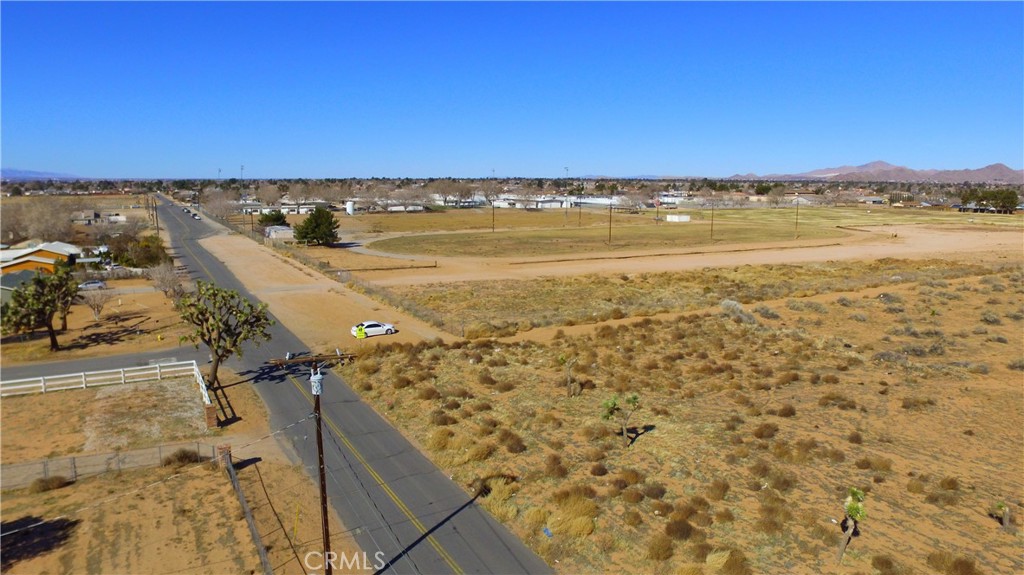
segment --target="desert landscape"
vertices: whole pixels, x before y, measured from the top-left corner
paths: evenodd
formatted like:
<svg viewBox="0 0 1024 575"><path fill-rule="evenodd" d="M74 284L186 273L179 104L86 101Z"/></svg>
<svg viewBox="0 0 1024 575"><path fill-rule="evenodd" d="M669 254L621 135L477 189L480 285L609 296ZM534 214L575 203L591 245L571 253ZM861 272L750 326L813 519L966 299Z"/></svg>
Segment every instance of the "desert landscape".
<svg viewBox="0 0 1024 575"><path fill-rule="evenodd" d="M201 241L313 351L350 350L359 360L339 370L345 380L469 492L486 489L483 505L561 572L788 573L1009 573L1021 570L1019 518L1005 531L995 517L1002 504L1019 516L1023 499L1021 380L1024 369L1024 255L1019 216L962 225L901 215L889 224L837 229L829 212L827 229L807 237L736 243L683 238L663 246L627 245L568 259L560 253L510 256L388 254L383 248L400 238L443 236L447 246L461 245L450 221L403 216L405 231L354 231L348 248L269 249L228 230ZM836 558L843 498L851 486L865 491L868 516L840 565ZM251 389L232 385L243 421L226 432L240 443L263 434L265 416ZM4 460L80 452L81 429L71 428L36 452L4 433ZM260 453L262 475L312 491L313 483L274 449ZM146 323L175 324L161 294L127 281ZM288 533L285 517L301 498L273 502L271 488L257 513L279 538ZM60 351L77 357L162 344L151 334ZM399 333L355 343L347 327L369 318L395 323ZM3 401L5 427L42 425L19 397ZM293 561L300 542L316 547L315 532L271 544L281 564ZM494 244L526 242L544 226L522 224L523 229L498 232ZM46 353L29 342L5 342L5 362ZM107 331L83 308L70 315L73 329ZM651 223L623 219L642 239ZM330 264L311 269L292 256L296 254ZM479 251L480 239L470 232L462 240ZM250 475L247 492L262 493ZM369 225L355 217L342 225Z"/></svg>

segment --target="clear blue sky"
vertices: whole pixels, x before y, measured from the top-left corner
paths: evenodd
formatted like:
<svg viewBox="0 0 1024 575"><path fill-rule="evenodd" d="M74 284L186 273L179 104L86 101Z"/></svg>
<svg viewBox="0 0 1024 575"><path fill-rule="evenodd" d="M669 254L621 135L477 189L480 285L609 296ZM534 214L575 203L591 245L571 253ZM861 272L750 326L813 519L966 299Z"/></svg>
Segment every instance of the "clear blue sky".
<svg viewBox="0 0 1024 575"><path fill-rule="evenodd" d="M788 173L881 160L918 169L963 169L1001 162L1019 170L1024 162L1024 3L246 3L4 3L0 4L2 167L67 173L85 177L217 177L238 177L243 163L246 178L327 177L532 176L613 176L659 175L724 177L739 173Z"/></svg>

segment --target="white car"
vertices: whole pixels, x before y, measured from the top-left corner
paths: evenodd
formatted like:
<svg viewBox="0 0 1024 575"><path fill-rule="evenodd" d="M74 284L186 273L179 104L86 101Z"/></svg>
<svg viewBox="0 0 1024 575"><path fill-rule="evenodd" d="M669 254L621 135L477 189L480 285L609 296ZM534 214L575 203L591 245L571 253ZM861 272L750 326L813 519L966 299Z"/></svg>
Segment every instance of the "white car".
<svg viewBox="0 0 1024 575"><path fill-rule="evenodd" d="M198 215L200 214L192 214L192 218L196 220L200 220L202 218Z"/></svg>
<svg viewBox="0 0 1024 575"><path fill-rule="evenodd" d="M353 337L359 337L359 328L362 327L365 332L365 336L368 337L380 335L390 335L396 333L397 329L393 325L375 321L365 321L356 325L351 328L351 333Z"/></svg>
<svg viewBox="0 0 1024 575"><path fill-rule="evenodd" d="M78 285L78 289L83 291L92 290L97 290L106 289L107 287L106 283L100 280L89 280Z"/></svg>

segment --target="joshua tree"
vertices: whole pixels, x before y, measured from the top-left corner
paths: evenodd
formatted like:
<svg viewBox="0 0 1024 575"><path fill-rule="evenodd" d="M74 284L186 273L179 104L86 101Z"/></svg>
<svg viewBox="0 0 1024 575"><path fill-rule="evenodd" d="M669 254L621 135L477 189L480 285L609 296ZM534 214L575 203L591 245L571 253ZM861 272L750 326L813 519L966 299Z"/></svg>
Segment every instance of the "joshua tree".
<svg viewBox="0 0 1024 575"><path fill-rule="evenodd" d="M848 545L853 538L860 535L858 523L866 518L866 511L864 505L865 494L862 490L851 487L844 502L844 518L840 525L843 533L840 543L838 555L838 561L841 563Z"/></svg>
<svg viewBox="0 0 1024 575"><path fill-rule="evenodd" d="M618 396L609 399L602 403L602 419L607 420L615 418L621 429L621 433L623 437L625 446L629 448L631 441L628 432L628 424L631 417L640 406L640 397L636 394L632 394L624 399L624 405L620 405L620 399Z"/></svg>

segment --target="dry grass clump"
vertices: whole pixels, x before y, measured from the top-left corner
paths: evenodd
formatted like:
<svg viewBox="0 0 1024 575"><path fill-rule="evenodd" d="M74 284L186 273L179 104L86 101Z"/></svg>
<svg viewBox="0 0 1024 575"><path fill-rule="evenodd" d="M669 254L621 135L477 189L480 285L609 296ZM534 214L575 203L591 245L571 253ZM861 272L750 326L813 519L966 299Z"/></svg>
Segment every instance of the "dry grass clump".
<svg viewBox="0 0 1024 575"><path fill-rule="evenodd" d="M646 478L644 474L632 468L623 468L618 475L628 486L640 484L644 482Z"/></svg>
<svg viewBox="0 0 1024 575"><path fill-rule="evenodd" d="M417 398L425 400L435 400L441 398L440 392L436 388L432 387L424 387L418 389L417 394Z"/></svg>
<svg viewBox="0 0 1024 575"><path fill-rule="evenodd" d="M515 385L513 382L505 380L498 383L495 387L498 391L503 392L507 392L515 389Z"/></svg>
<svg viewBox="0 0 1024 575"><path fill-rule="evenodd" d="M940 506L951 506L959 503L959 491L960 485L958 480L953 477L946 477L939 481L937 488L926 496L925 501L932 504Z"/></svg>
<svg viewBox="0 0 1024 575"><path fill-rule="evenodd" d="M38 478L32 481L28 489L28 493L36 494L62 488L73 483L64 476L56 475L44 478Z"/></svg>
<svg viewBox="0 0 1024 575"><path fill-rule="evenodd" d="M660 500L666 494L666 488L659 483L653 483L645 486L642 491L643 495L653 500Z"/></svg>
<svg viewBox="0 0 1024 575"><path fill-rule="evenodd" d="M568 471L563 464L560 456L552 453L547 456L545 463L545 475L552 478L563 478L568 475Z"/></svg>
<svg viewBox="0 0 1024 575"><path fill-rule="evenodd" d="M489 387L494 385L498 382L492 375L488 369L484 368L478 375L478 383L485 386Z"/></svg>
<svg viewBox="0 0 1024 575"><path fill-rule="evenodd" d="M586 496L579 494L565 496L558 504L558 511L551 519L550 526L553 532L566 533L575 537L584 537L592 533L594 529L594 520L598 514L598 507L596 503Z"/></svg>
<svg viewBox="0 0 1024 575"><path fill-rule="evenodd" d="M752 571L744 554L740 551L732 549L724 549L719 551L715 551L708 554L705 563L712 571L722 575L751 575Z"/></svg>
<svg viewBox="0 0 1024 575"><path fill-rule="evenodd" d="M871 563L872 567L878 571L880 575L900 575L906 572L903 567L888 555L876 555L872 557Z"/></svg>
<svg viewBox="0 0 1024 575"><path fill-rule="evenodd" d="M665 534L673 539L683 541L691 539L698 530L687 520L670 520L665 527Z"/></svg>
<svg viewBox="0 0 1024 575"><path fill-rule="evenodd" d="M716 512L714 516L715 521L721 523L725 523L734 521L735 519L733 512L727 508L725 509L721 509Z"/></svg>
<svg viewBox="0 0 1024 575"><path fill-rule="evenodd" d="M778 425L771 423L763 423L753 430L753 436L759 439L769 439L775 436L779 429Z"/></svg>
<svg viewBox="0 0 1024 575"><path fill-rule="evenodd" d="M858 445L863 443L863 439L862 435L858 431L854 431L849 434L847 438L850 443L854 444L858 444Z"/></svg>
<svg viewBox="0 0 1024 575"><path fill-rule="evenodd" d="M919 494L924 492L925 488L925 483L921 479L917 478L913 478L908 481L906 486L907 492Z"/></svg>
<svg viewBox="0 0 1024 575"><path fill-rule="evenodd" d="M642 522L642 516L637 511L631 510L626 512L623 516L623 520L626 525L633 527L639 526Z"/></svg>
<svg viewBox="0 0 1024 575"><path fill-rule="evenodd" d="M526 447L521 437L513 431L503 428L498 431L497 440L503 446L511 453L520 453L526 450Z"/></svg>
<svg viewBox="0 0 1024 575"><path fill-rule="evenodd" d="M858 408L856 402L839 393L833 392L828 392L819 399L819 406L823 407L834 406L842 410L850 410Z"/></svg>
<svg viewBox="0 0 1024 575"><path fill-rule="evenodd" d="M887 472L891 471L892 464L892 460L879 456L868 456L860 459L855 462L855 466L859 469L869 469L876 472Z"/></svg>
<svg viewBox="0 0 1024 575"><path fill-rule="evenodd" d="M724 499L730 488L730 483L726 480L721 478L717 478L705 487L705 492L708 498L714 501L720 501Z"/></svg>
<svg viewBox="0 0 1024 575"><path fill-rule="evenodd" d="M610 436L614 433L607 425L594 423L583 427L580 432L583 438L591 441L603 439Z"/></svg>
<svg viewBox="0 0 1024 575"><path fill-rule="evenodd" d="M591 466L590 472L592 476L598 477L605 476L608 472L607 468L604 464L600 463L596 463Z"/></svg>
<svg viewBox="0 0 1024 575"><path fill-rule="evenodd" d="M456 419L450 415L440 410L431 411L430 419L431 423L437 426L445 426L457 423Z"/></svg>
<svg viewBox="0 0 1024 575"><path fill-rule="evenodd" d="M203 462L204 459L197 451L185 448L180 448L162 459L161 464L166 467L172 466L176 467Z"/></svg>
<svg viewBox="0 0 1024 575"><path fill-rule="evenodd" d="M901 407L909 410L922 409L926 407L933 406L936 404L935 400L931 398L913 397L907 397L902 400Z"/></svg>
<svg viewBox="0 0 1024 575"><path fill-rule="evenodd" d="M660 500L655 500L651 506L653 511L655 515L663 517L667 517L674 512L674 506L666 501Z"/></svg>
<svg viewBox="0 0 1024 575"><path fill-rule="evenodd" d="M441 428L433 431L426 443L426 448L436 451L441 451L447 449L451 438L454 436L454 432L447 428Z"/></svg>
<svg viewBox="0 0 1024 575"><path fill-rule="evenodd" d="M638 488L631 487L621 492L622 499L628 503L635 504L639 503L644 499L644 495Z"/></svg>
<svg viewBox="0 0 1024 575"><path fill-rule="evenodd" d="M780 407L776 413L777 416L786 418L793 417L797 414L794 406L792 404L786 403Z"/></svg>
<svg viewBox="0 0 1024 575"><path fill-rule="evenodd" d="M927 564L937 571L946 575L981 575L982 572L976 567L974 559L963 556L956 556L949 552L940 550L933 552L928 555Z"/></svg>
<svg viewBox="0 0 1024 575"><path fill-rule="evenodd" d="M663 534L654 534L648 543L647 552L647 558L656 561L665 561L672 557L674 551L672 540L667 536Z"/></svg>
<svg viewBox="0 0 1024 575"><path fill-rule="evenodd" d="M465 462L479 462L488 459L494 452L496 448L492 443L477 443L466 453Z"/></svg>
<svg viewBox="0 0 1024 575"><path fill-rule="evenodd" d="M607 456L604 448L595 446L587 448L583 452L583 456L584 460L592 462L597 462L602 460Z"/></svg>

